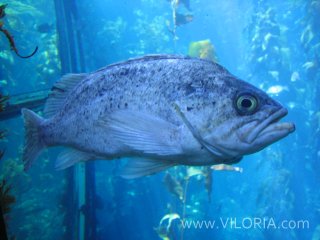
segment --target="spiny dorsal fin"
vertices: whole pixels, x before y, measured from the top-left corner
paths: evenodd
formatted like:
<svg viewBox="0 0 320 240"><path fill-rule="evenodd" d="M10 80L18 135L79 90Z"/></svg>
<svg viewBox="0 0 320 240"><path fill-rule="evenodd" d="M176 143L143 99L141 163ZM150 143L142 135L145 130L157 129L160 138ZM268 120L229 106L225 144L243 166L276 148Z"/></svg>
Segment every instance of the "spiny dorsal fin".
<svg viewBox="0 0 320 240"><path fill-rule="evenodd" d="M45 108L44 112L46 117L50 117L54 115L60 108L64 102L70 91L82 80L88 75L86 74L68 74L64 76L63 76L60 80L56 82L52 88L45 106Z"/></svg>

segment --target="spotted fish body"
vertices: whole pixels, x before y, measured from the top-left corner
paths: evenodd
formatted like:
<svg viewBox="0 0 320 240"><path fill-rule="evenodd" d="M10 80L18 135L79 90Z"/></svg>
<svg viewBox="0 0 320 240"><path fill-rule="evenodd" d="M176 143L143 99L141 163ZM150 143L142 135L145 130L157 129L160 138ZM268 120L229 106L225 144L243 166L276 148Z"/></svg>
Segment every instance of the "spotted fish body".
<svg viewBox="0 0 320 240"><path fill-rule="evenodd" d="M90 74L67 75L55 84L49 97L45 111L47 119L42 119L29 110L23 109L26 128L26 145L24 153L24 160L27 166L37 157L42 149L46 147L60 145L69 148L58 157L56 168L65 168L77 162L98 159L113 159L119 157L130 157L127 168L123 175L127 177L136 177L153 173L174 165L182 164L189 165L210 165L220 163L233 163L239 161L243 155L258 151L267 145L285 136L294 130L294 125L289 123L280 124L275 122L286 114L286 110L263 92L249 84L234 77L223 67L210 61L180 56L156 55L131 60L108 66ZM245 112L248 99L237 105L238 96L243 97L243 93L254 97L257 105L253 112Z"/></svg>
<svg viewBox="0 0 320 240"><path fill-rule="evenodd" d="M212 108L214 103L211 99L218 99L219 92L217 96L213 96L214 92L210 91L214 86L214 80L223 74L228 73L221 67L205 60L166 56L155 56L153 57L147 57L109 66L85 77L81 83L75 87L59 113L52 120L50 125L51 131L47 131L48 135L43 138L49 140L47 145L54 145L58 143L63 145L72 143L87 151L97 151L93 149L102 148L96 152L104 153L107 145L112 154L116 154L121 146L117 143L113 145L113 136L108 136L105 132L104 126L99 125L99 120L103 120L107 116L119 110L127 110L141 112L146 112L153 116L156 116L174 124L182 124L173 107L173 103L177 103L186 110L197 115L199 110L207 107ZM45 130L49 126L43 126ZM200 96L202 101L197 100ZM70 128L71 124L75 126ZM196 117L193 121L197 121Z"/></svg>

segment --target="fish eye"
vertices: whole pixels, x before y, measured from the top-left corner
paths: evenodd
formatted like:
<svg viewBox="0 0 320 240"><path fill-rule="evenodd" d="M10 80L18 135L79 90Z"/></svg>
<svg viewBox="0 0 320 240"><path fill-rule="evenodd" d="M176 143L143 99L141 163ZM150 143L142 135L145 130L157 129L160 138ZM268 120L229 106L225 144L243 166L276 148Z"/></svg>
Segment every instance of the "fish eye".
<svg viewBox="0 0 320 240"><path fill-rule="evenodd" d="M236 101L236 110L237 110L239 114L244 115L252 114L253 113L257 110L258 106L258 102L257 98L253 95L249 93L245 93L237 96Z"/></svg>

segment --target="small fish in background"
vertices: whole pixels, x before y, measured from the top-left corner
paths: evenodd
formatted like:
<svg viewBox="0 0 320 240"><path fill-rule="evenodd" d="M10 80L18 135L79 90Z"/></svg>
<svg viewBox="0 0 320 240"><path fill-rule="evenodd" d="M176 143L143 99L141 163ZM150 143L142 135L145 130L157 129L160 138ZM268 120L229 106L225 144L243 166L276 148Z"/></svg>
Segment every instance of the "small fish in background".
<svg viewBox="0 0 320 240"><path fill-rule="evenodd" d="M242 173L243 172L243 168L242 168L235 166L223 164L216 164L218 165L214 165L210 167L212 170L219 171L233 171Z"/></svg>
<svg viewBox="0 0 320 240"><path fill-rule="evenodd" d="M270 87L269 87L266 92L269 94L273 95L277 95L284 91L289 91L288 87L286 86L279 85L275 85Z"/></svg>
<svg viewBox="0 0 320 240"><path fill-rule="evenodd" d="M310 61L305 63L301 66L305 69L308 70L316 67L317 66L316 62L312 61Z"/></svg>
<svg viewBox="0 0 320 240"><path fill-rule="evenodd" d="M295 71L295 72L292 73L291 78L290 77L291 82L295 82L299 80L300 80L300 74L299 73Z"/></svg>
<svg viewBox="0 0 320 240"><path fill-rule="evenodd" d="M288 113L285 108L262 91L230 74L227 70L218 64L208 60L172 55L152 55L111 65L88 74L70 74L65 76L53 86L44 111L46 119L27 109L22 109L25 126L25 147L22 155L26 170L45 148L63 145L66 149L57 157L56 169L64 169L82 161L101 159L111 160L128 157L127 165L120 174L122 177L130 179L153 174L177 165L200 166L208 166L218 164L230 164L238 163L244 155L252 154L285 137L296 129L293 123L278 121Z"/></svg>

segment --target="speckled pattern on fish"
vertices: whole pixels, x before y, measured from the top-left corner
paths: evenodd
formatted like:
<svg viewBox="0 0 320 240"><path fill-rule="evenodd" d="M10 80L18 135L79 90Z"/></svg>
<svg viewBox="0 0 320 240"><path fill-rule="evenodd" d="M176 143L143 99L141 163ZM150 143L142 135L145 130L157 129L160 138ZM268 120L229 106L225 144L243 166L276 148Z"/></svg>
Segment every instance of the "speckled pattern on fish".
<svg viewBox="0 0 320 240"><path fill-rule="evenodd" d="M143 159L137 164L146 166L144 174L135 172L137 167L131 166L131 172L133 177L153 173L170 166L179 164L194 165L209 165L219 163L233 163L239 161L243 155L257 151L292 132L294 128L292 124L273 124L287 112L281 105L270 98L262 91L230 74L225 68L211 61L181 56L161 55L154 55L126 61L108 66L90 74L68 75L62 78L53 88L46 107L47 119L38 119L37 137L41 146L36 152L47 146L61 145L74 149L63 153L58 157L57 168L65 168L80 160L85 161L99 158L112 159L119 157L136 157ZM24 158L27 165L34 159L36 153L28 154L28 132ZM23 110L27 128L36 116L28 110Z"/></svg>

